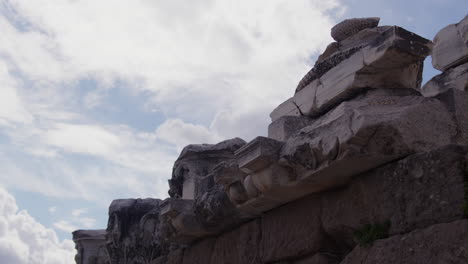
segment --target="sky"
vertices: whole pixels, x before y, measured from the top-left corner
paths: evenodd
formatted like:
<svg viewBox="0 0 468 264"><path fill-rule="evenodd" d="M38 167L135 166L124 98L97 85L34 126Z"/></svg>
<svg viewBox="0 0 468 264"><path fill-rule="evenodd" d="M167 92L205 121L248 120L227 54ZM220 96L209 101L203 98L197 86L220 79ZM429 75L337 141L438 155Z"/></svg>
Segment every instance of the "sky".
<svg viewBox="0 0 468 264"><path fill-rule="evenodd" d="M429 39L445 26L459 21L468 13L467 0L417 0L413 1L355 0L198 0L0 0L0 263L73 263L74 248L70 232L76 229L106 229L108 207L113 198L166 198L173 163L184 145L195 143L215 143L225 139L240 137L248 141L259 135L266 135L270 112L278 105L293 95L298 81L313 65L317 57L331 41L330 28L345 18L377 16L381 18L380 25L398 25ZM432 68L430 58L425 61L424 81L439 73Z"/></svg>

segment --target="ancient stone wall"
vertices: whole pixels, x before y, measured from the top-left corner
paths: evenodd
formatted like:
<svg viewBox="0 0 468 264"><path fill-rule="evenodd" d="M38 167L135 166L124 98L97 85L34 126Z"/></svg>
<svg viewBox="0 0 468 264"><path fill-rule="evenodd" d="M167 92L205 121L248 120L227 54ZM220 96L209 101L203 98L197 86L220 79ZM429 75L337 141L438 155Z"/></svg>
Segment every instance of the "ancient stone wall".
<svg viewBox="0 0 468 264"><path fill-rule="evenodd" d="M284 264L431 263L468 263L468 56L468 16L457 24L447 26L438 33L432 42L397 26L378 26L379 18L348 19L332 28L332 37L337 41L330 44L311 69L299 83L293 96L273 110L267 137L257 137L249 143L237 138L210 145L189 145L183 150L174 166L167 199L127 199L114 201L109 208L109 221L105 236L98 244L84 243L77 237L77 263L148 264L243 264L280 263ZM428 55L432 56L433 66L443 72L421 87L423 61ZM97 254L96 248L106 244L107 258Z"/></svg>

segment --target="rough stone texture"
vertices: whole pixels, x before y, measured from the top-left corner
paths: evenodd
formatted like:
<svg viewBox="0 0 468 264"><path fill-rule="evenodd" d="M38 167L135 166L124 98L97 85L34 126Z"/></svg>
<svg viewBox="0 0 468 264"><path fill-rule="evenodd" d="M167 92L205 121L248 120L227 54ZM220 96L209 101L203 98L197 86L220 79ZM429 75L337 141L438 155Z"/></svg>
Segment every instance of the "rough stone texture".
<svg viewBox="0 0 468 264"><path fill-rule="evenodd" d="M438 32L434 39L434 46L432 52L432 63L433 67L442 71L448 70L448 69L459 65L468 61L468 15L457 24L449 25Z"/></svg>
<svg viewBox="0 0 468 264"><path fill-rule="evenodd" d="M463 145L468 145L468 114L467 110L468 100L468 93L464 91L460 91L456 89L450 89L445 92L440 94L436 98L439 100L445 105L447 109L451 114L454 121L457 125L457 131L456 135L453 139L454 143L457 143Z"/></svg>
<svg viewBox="0 0 468 264"><path fill-rule="evenodd" d="M282 116L270 124L268 128L268 137L277 140L281 141L285 141L306 126L310 125L312 123L313 119L306 116Z"/></svg>
<svg viewBox="0 0 468 264"><path fill-rule="evenodd" d="M157 258L164 250L164 246L161 242L158 235L159 213L160 199L126 199L114 200L109 207L109 219L107 229L107 239L108 243L107 248L111 259L111 263L114 264L150 261Z"/></svg>
<svg viewBox="0 0 468 264"><path fill-rule="evenodd" d="M431 97L435 96L446 91L450 89L456 89L462 91L468 91L468 62L459 66L450 69L446 71L441 74L435 76L428 82L422 87L421 92L424 96Z"/></svg>
<svg viewBox="0 0 468 264"><path fill-rule="evenodd" d="M243 221L243 216L239 213L226 195L222 185L215 183L213 171L219 163L225 163L236 162L234 154L236 150L246 144L244 140L236 138L212 145L208 144L198 145L190 145L184 148L174 165L172 178L169 182L170 187L169 194L173 197L164 202L164 208L161 219L160 232L164 240L186 244L191 242L199 238L218 233L230 227ZM189 194L185 194L188 190Z"/></svg>
<svg viewBox="0 0 468 264"><path fill-rule="evenodd" d="M327 246L326 238L321 227L320 218L321 210L319 197L315 196L311 196L294 203L288 204L267 213L262 217L261 224L262 239L261 243L262 253L262 259L264 263L283 260L293 259L299 256L303 256L315 253Z"/></svg>
<svg viewBox="0 0 468 264"><path fill-rule="evenodd" d="M194 244L190 247L185 249L184 251L182 264L206 264L210 263L214 245L216 239L212 238L208 238L203 240L202 240Z"/></svg>
<svg viewBox="0 0 468 264"><path fill-rule="evenodd" d="M467 148L451 146L429 152L415 154L404 159L373 170L356 178L349 186L322 195L322 221L325 232L346 247L352 248L356 243L352 233L367 224L381 224L388 220L391 221L390 234L405 233L418 228L423 228L433 224L454 221L463 217L464 195L464 184L463 179L466 168L466 158Z"/></svg>
<svg viewBox="0 0 468 264"><path fill-rule="evenodd" d="M184 196L182 192L185 181L192 181L194 186L206 187L199 183L212 171L212 169L220 162L234 159L234 152L246 143L245 141L239 138L234 139L228 140L213 145L209 144L193 145L189 145L183 149L179 157L175 162L173 170L172 177L169 181L169 195L174 198L180 198ZM192 191L193 195L190 197L186 196L185 199L195 199L195 197L203 195L206 190L201 189Z"/></svg>
<svg viewBox="0 0 468 264"><path fill-rule="evenodd" d="M331 36L337 41L342 41L364 29L369 28L377 27L381 18L375 17L371 17L369 18L357 18L347 19L341 22L334 26L331 30Z"/></svg>
<svg viewBox="0 0 468 264"><path fill-rule="evenodd" d="M235 152L238 161L238 165L240 169L246 173L251 173L259 171L265 168L278 159L278 155L279 151L283 144L284 143L270 138L262 137L258 137L253 140Z"/></svg>
<svg viewBox="0 0 468 264"><path fill-rule="evenodd" d="M216 240L210 264L216 264L220 263L227 264L242 264L246 263L253 264L262 263L259 256L260 248L261 231L260 226L260 220L254 220L239 227L233 230L220 235Z"/></svg>
<svg viewBox="0 0 468 264"><path fill-rule="evenodd" d="M78 264L110 264L106 247L106 230L78 230L73 232L73 239L77 251L77 255L75 257L75 262Z"/></svg>
<svg viewBox="0 0 468 264"><path fill-rule="evenodd" d="M342 102L351 98L356 94L367 88L409 88L419 90L422 78L422 62L429 53L431 45L430 41L398 27L394 26L387 29L376 37L366 46L351 55L332 68L328 69L321 77L314 80L295 93L294 97L277 107L270 115L272 122L283 116L290 115L295 116L299 115L316 116L320 115ZM295 106L298 110L294 111Z"/></svg>
<svg viewBox="0 0 468 264"><path fill-rule="evenodd" d="M375 264L373 263L386 264L402 263L409 264L439 264L443 263L464 264L468 263L468 220L454 221L456 222L434 225L426 229L416 230L408 234L395 236L386 239L378 240L369 248L357 246L340 264L353 264L357 263L364 264Z"/></svg>

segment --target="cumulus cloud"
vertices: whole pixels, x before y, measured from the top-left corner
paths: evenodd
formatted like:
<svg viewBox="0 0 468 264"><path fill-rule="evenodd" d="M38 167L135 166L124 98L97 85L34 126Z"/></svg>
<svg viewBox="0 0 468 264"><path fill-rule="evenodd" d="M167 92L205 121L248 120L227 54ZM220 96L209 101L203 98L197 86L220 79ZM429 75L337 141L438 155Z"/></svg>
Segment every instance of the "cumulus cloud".
<svg viewBox="0 0 468 264"><path fill-rule="evenodd" d="M74 263L74 256L75 252L73 242L69 240L59 241L54 231L45 227L37 221L25 211L18 209L16 202L13 196L0 186L0 263L17 264L55 264Z"/></svg>
<svg viewBox="0 0 468 264"><path fill-rule="evenodd" d="M0 152L0 162L3 174L0 178L5 185L50 196L86 199L104 206L116 197L165 197L172 165L182 147L191 143L210 143L238 136L248 140L257 135L265 135L269 120L268 113L281 102L291 96L298 81L311 67L313 56L323 49L330 40L329 29L334 23L332 14L343 10L339 0L276 0L222 1L204 0L200 1L94 0L75 1L61 0L46 0L28 1L10 0L0 4L0 81L5 84L0 91L0 137L6 138L7 143ZM118 89L125 89L130 94L145 95L140 103L145 110L158 114L158 121L149 121L154 126L144 131L124 122L99 119L95 115L102 107L127 111L125 103L111 102L107 105L101 105Z"/></svg>

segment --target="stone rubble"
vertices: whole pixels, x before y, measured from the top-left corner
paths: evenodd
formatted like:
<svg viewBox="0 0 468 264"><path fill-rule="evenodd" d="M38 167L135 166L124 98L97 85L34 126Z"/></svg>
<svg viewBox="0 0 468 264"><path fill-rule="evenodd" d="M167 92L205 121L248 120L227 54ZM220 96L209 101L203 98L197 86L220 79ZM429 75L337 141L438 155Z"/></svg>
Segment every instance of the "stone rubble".
<svg viewBox="0 0 468 264"><path fill-rule="evenodd" d="M468 15L460 22L442 29L432 42L396 26L378 26L379 18L348 19L332 28L332 35L336 42L331 43L298 85L293 96L273 110L267 137L258 137L249 142L236 138L214 144L190 145L184 148L175 163L169 185L169 199L116 199L110 206L107 230L80 230L74 232L78 264L246 264L279 263L286 264L429 263L468 263L468 216L468 73ZM431 53L434 67L444 71L421 87L423 61Z"/></svg>

